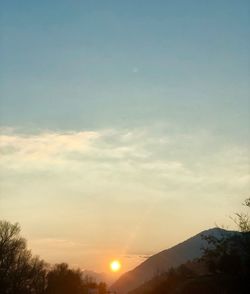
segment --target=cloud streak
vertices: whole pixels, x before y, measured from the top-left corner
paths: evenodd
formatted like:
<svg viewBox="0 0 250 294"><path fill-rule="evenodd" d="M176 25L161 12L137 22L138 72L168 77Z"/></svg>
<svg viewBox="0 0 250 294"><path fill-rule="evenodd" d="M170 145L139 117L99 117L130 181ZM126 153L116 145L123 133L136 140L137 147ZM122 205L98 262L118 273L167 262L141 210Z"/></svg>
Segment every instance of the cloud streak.
<svg viewBox="0 0 250 294"><path fill-rule="evenodd" d="M22 172L26 170L32 171L43 170L63 170L68 168L73 171L78 172L87 168L91 174L93 171L108 175L116 171L117 175L121 174L136 178L151 176L159 181L169 181L192 185L196 183L209 182L219 183L228 181L228 184L245 185L249 183L249 166L247 149L237 146L226 146L217 141L217 150L208 150L207 141L211 140L208 135L200 134L181 134L177 135L165 134L160 134L151 130L140 129L131 131L119 130L100 130L76 132L54 132L50 131L33 134L21 134L13 132L6 132L1 134L0 139L1 163L1 169Z"/></svg>

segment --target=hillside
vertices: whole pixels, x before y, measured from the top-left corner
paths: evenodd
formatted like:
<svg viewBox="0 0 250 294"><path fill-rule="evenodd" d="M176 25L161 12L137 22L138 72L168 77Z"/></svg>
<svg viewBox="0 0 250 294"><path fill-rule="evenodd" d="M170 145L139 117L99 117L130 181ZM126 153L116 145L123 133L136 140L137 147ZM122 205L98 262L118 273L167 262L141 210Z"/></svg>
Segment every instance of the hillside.
<svg viewBox="0 0 250 294"><path fill-rule="evenodd" d="M243 279L236 276L231 276L223 274L217 274L215 275L208 275L194 276L186 277L182 275L170 277L166 275L152 280L144 284L138 288L128 293L130 294L219 294L223 293L228 294L244 294L249 293L250 289L247 279Z"/></svg>

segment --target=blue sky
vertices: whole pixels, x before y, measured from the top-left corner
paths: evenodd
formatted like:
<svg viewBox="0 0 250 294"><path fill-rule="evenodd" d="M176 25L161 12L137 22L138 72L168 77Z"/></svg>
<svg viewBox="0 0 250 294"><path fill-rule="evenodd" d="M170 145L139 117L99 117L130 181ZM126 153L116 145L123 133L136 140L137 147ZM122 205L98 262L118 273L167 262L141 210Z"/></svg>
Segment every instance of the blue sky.
<svg viewBox="0 0 250 294"><path fill-rule="evenodd" d="M1 174L0 212L4 218L20 222L33 249L50 262L58 262L66 256L69 263L78 266L105 270L111 256L119 255L125 264L124 270L138 263L139 256L152 253L165 248L215 224L215 222L229 224L228 215L238 209L249 190L249 44L249 1L135 1L27 1L2 1L0 16L0 87L0 114L1 132L0 145L2 153ZM89 225L82 230L79 236L79 223ZM124 256L130 255L129 262Z"/></svg>
<svg viewBox="0 0 250 294"><path fill-rule="evenodd" d="M68 129L96 127L115 124L128 125L151 123L155 120L168 120L191 127L197 123L232 133L244 132L247 121L249 88L248 84L249 54L249 8L248 1L164 1L86 1L14 1L4 2L1 17L1 93L1 120L3 125L20 125L30 127L38 127Z"/></svg>

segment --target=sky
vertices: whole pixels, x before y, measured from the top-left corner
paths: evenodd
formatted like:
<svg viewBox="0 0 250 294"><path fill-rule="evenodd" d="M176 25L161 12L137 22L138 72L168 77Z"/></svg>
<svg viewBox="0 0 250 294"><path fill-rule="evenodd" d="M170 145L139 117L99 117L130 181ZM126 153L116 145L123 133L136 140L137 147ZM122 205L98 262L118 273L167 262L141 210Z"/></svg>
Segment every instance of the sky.
<svg viewBox="0 0 250 294"><path fill-rule="evenodd" d="M123 272L140 263L147 257L186 239L201 231L219 225L234 228L229 216L242 209L241 204L249 194L250 182L249 131L250 125L249 84L249 54L250 50L249 1L159 0L98 1L72 0L16 1L1 1L0 24L0 145L1 153L0 176L0 218L19 223L32 251L51 263L66 261L72 266L98 271L108 271L108 263L113 258L122 259Z"/></svg>

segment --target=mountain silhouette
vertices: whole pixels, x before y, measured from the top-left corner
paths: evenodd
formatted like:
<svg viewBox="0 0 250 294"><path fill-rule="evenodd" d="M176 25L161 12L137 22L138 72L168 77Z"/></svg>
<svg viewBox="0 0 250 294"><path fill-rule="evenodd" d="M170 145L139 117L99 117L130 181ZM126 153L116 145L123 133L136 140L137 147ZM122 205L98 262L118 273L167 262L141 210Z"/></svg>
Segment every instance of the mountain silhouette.
<svg viewBox="0 0 250 294"><path fill-rule="evenodd" d="M196 235L177 245L165 250L158 253L148 258L148 259L132 270L123 274L110 288L110 290L115 291L120 294L125 294L130 291L136 288L147 281L151 279L155 276L165 272L172 267L176 267L182 264L195 259L201 257L202 253L202 247L207 246L207 242L201 236L214 236L219 238L224 236L226 237L230 235L237 233L233 231L228 231L223 229L217 228L213 228L202 232Z"/></svg>

